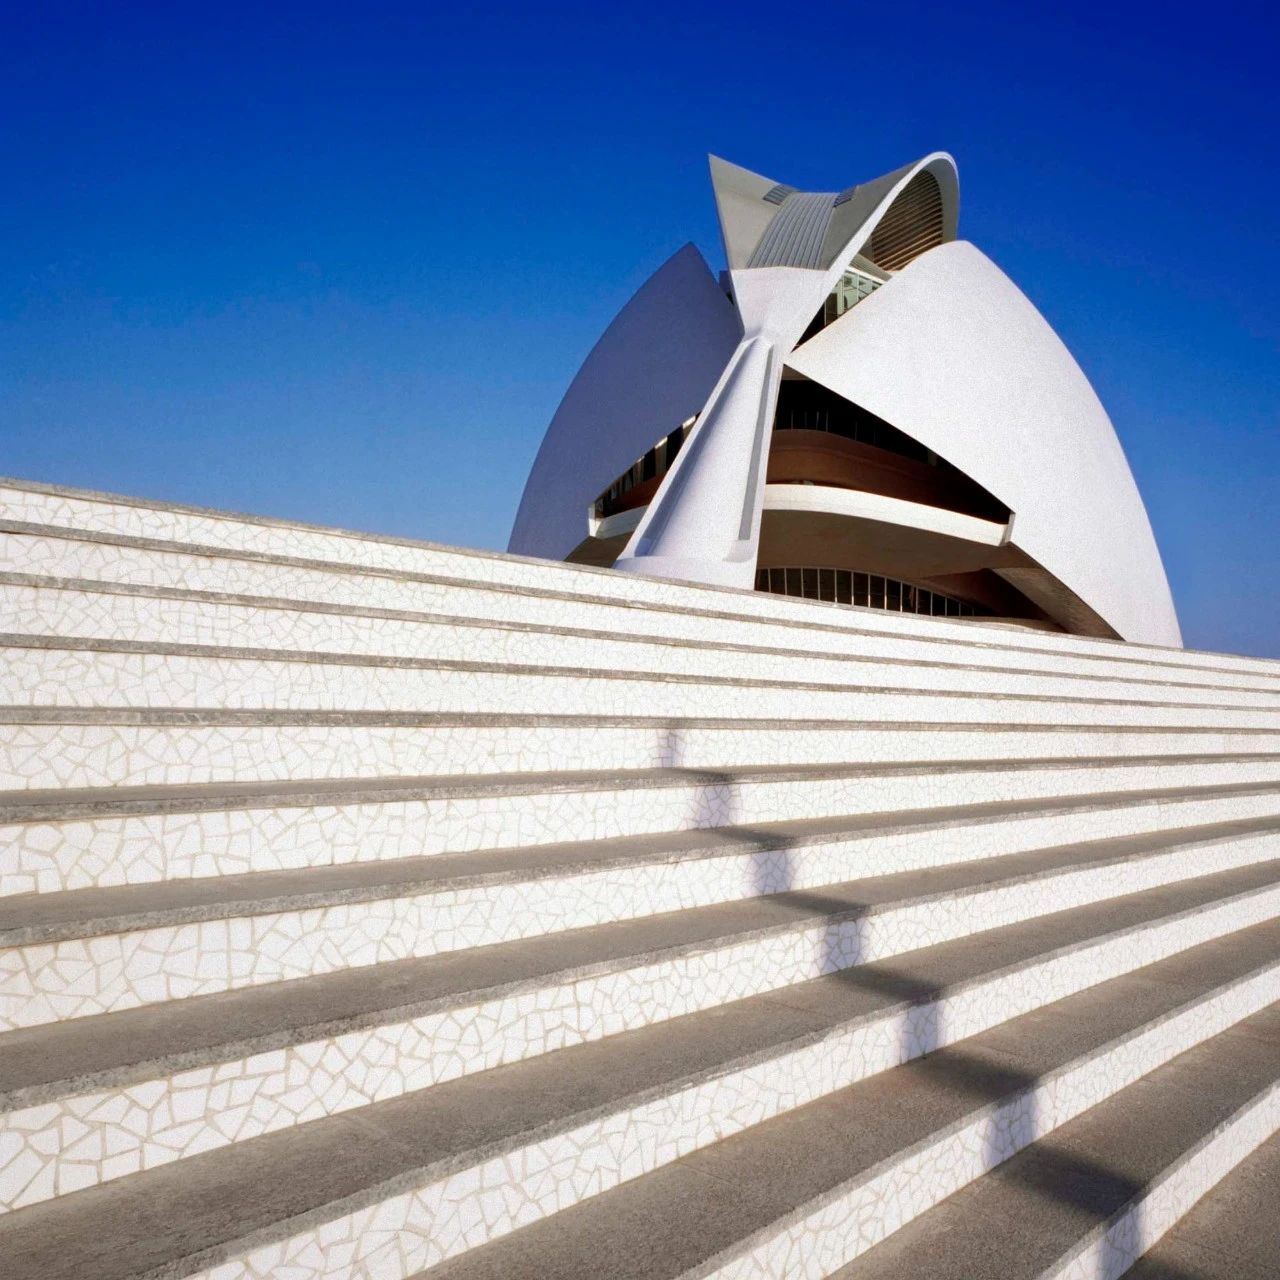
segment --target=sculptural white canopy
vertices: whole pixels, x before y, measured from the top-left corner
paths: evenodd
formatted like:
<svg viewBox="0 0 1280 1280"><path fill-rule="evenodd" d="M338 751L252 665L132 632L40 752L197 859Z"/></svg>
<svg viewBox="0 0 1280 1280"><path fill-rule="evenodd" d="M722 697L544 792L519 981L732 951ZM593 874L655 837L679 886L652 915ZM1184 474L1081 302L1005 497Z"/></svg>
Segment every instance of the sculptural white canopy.
<svg viewBox="0 0 1280 1280"><path fill-rule="evenodd" d="M766 507L801 530L801 509L856 520L858 555L875 559L877 528L910 527L939 554L972 539L982 555L933 556L930 572L995 574L1028 620L1073 631L1172 645L1181 644L1177 620L1147 515L1111 423L1079 366L1026 297L976 247L956 240L959 184L951 157L935 153L878 180L837 193L803 193L712 157L712 174L728 267L720 288L692 245L679 252L632 298L587 359L554 418L526 487L510 544L515 552L558 557L573 555L589 532L584 516L610 481L680 424L696 419L691 431L667 445L665 473L653 476L644 506L610 530L629 535L614 564L621 571L746 588L755 583ZM881 426L900 456L916 448L953 481L984 495L981 510L947 495L905 502L875 479L877 463L864 444L852 444L842 478L816 471L802 502L780 492L770 469L780 390L791 392L801 380ZM965 532L957 521L982 514L995 534ZM947 525L937 508L960 512ZM839 490L866 495L852 504Z"/></svg>

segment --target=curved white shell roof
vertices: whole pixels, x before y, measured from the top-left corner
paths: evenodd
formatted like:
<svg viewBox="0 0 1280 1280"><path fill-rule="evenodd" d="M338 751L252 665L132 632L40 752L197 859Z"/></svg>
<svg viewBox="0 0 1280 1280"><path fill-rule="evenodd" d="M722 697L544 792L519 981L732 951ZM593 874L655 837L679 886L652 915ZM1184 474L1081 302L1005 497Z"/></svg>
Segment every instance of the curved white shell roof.
<svg viewBox="0 0 1280 1280"><path fill-rule="evenodd" d="M742 330L738 315L696 248L690 243L673 255L641 287L611 323L587 357L562 400L544 438L525 487L508 546L513 553L560 559L568 555L585 537L588 507L620 473L665 435L699 412L738 342Z"/></svg>
<svg viewBox="0 0 1280 1280"><path fill-rule="evenodd" d="M1070 628L1154 644L1181 645L1178 623L1149 520L1113 427L1081 369L1036 309L1007 277L972 245L955 240L959 185L951 156L937 152L882 178L835 194L803 193L712 157L712 173L734 298L730 304L692 245L679 252L627 304L589 356L556 413L527 484L509 547L515 552L563 558L583 540L588 504L654 443L697 412L699 422L641 517L616 567L623 571L750 587L758 549L770 426L784 364L887 421L954 465L1013 512L998 573ZM871 294L800 346L796 346L817 309L914 177L926 171L938 181L942 243L919 254Z"/></svg>
<svg viewBox="0 0 1280 1280"><path fill-rule="evenodd" d="M1123 638L1173 646L1181 644L1180 630L1149 520L1113 426L1082 370L1039 312L1003 272L970 243L953 241L923 254L884 286L789 355L787 364L909 433L981 484L1014 512L1011 541L1069 589Z"/></svg>

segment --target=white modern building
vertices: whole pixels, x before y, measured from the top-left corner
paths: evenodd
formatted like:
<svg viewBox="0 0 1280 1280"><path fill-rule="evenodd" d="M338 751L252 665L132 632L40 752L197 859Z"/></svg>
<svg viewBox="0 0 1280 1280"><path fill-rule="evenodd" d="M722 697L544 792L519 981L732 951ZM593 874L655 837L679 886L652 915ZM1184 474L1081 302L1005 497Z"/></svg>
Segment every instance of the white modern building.
<svg viewBox="0 0 1280 1280"><path fill-rule="evenodd" d="M642 286L597 342L563 399L533 465L510 539L511 551L662 578L759 590L904 612L1005 621L1042 629L1172 646L1181 645L1177 619L1147 515L1108 415L1075 360L1029 300L978 248L957 238L958 178L952 157L936 152L886 176L837 192L805 193L713 157L711 171L728 268L717 280L693 244L683 247Z"/></svg>
<svg viewBox="0 0 1280 1280"><path fill-rule="evenodd" d="M1016 287L955 233L955 167L941 155L840 196L802 194L715 162L729 270L719 283L691 248L662 267L606 332L563 401L531 477L512 543L532 559L0 477L0 1272L5 1280L744 1280L1141 1280L1280 1276L1274 1195L1280 1168L1280 663L1177 648L1178 628L1143 508L1108 420L1070 356Z"/></svg>

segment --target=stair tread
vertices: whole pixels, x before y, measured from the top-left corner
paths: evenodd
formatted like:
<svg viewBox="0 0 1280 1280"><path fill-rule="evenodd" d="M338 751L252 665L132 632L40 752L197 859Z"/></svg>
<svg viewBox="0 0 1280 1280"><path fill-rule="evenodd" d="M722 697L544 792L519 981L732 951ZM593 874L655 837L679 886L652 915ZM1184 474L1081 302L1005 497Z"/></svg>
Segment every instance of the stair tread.
<svg viewBox="0 0 1280 1280"><path fill-rule="evenodd" d="M783 613L732 613L734 598L749 594L731 589L656 580L655 589L672 589L722 606L691 609L687 603L653 602L634 598L632 583L618 595L592 595L592 588L618 587L617 574L591 566L551 563L504 553L452 547L423 541L195 507L150 502L121 496L0 479L0 487L50 493L76 500L95 501L328 536L485 562L557 571L557 577L569 574L583 584L583 591L543 590L533 592L591 603L596 602L664 612L693 612L808 629L824 626L808 617L787 618ZM379 573L378 566L335 560L310 560L230 547L185 543L170 539L141 537L60 525L48 525L2 519L0 530L234 558L288 564L307 563L333 571ZM939 641L1008 650L1027 648L1057 656L1066 651L1121 660L1162 662L1171 666L1191 666L1173 655L1217 660L1225 655L1151 645L1138 645L1092 637L1070 637L1070 650L1028 640L1024 646L1011 643L1007 636L966 624L962 635L945 626L937 628ZM831 630L874 629L877 620L871 611L831 605ZM502 591L528 591L499 581L451 578L392 569L381 572L407 577L420 577ZM1280 676L1280 668L1269 659L1229 657L1238 665L1205 668Z"/></svg>
<svg viewBox="0 0 1280 1280"><path fill-rule="evenodd" d="M0 1250L11 1263L8 1279L91 1275L106 1280L169 1264L180 1274L199 1259L213 1261L227 1245L264 1242L458 1169L672 1084L693 1072L722 1071L725 1054L759 1055L761 1038L776 1046L781 1028L814 1034L813 1013L779 999L728 1006L713 1018L697 1015L524 1061L249 1141L13 1212L0 1220ZM686 1156L679 1163L699 1180L697 1195L651 1174L594 1198L446 1265L478 1268L458 1275L520 1274L510 1268L491 1270L490 1252L514 1246L525 1261L531 1233L573 1237L580 1250L607 1234L606 1255L627 1255L628 1218L619 1201L660 1191L665 1247L695 1248L705 1256L831 1188L958 1120L980 1103L1018 1089L1066 1062L1274 960L1279 925L1273 922L1214 941L1088 990L925 1058L885 1072ZM824 982L877 998L885 984L902 982L893 961ZM703 1202L718 1195L739 1198L724 1240L712 1234ZM575 1274L550 1266L526 1274ZM611 1276L669 1274L647 1268ZM631 1258L639 1263L652 1242Z"/></svg>
<svg viewBox="0 0 1280 1280"><path fill-rule="evenodd" d="M812 643L784 647L746 640L704 639L635 630L621 631L526 621L510 618L490 618L337 602L159 585L0 572L0 584L50 590L220 604L228 607L399 622L429 626L513 632L733 655L741 653L798 660L811 656L834 662L902 668L920 667L1118 683L1275 694L1280 690L1265 674L1203 668L1101 655L1073 655L1087 660L1133 663L1133 672L1062 670L1016 662L1020 648L1002 650L1003 662L952 660L948 658L846 652ZM1258 685L1194 680L1196 674L1212 674L1262 680ZM966 650L985 658L995 646L977 644ZM755 624L773 625L771 620L756 618ZM353 652L352 657L380 656Z"/></svg>
<svg viewBox="0 0 1280 1280"><path fill-rule="evenodd" d="M1241 728L1209 725L1080 724L1036 722L928 721L745 717L558 714L431 712L367 710L243 709L223 707L40 706L0 705L0 725L119 725L197 729L206 726L282 727L331 726L438 728L631 728L642 730L720 729L775 733L842 732L906 733L1077 734L1082 732L1124 735L1280 735L1280 727Z"/></svg>
<svg viewBox="0 0 1280 1280"><path fill-rule="evenodd" d="M1204 1197L1124 1275L1124 1280L1275 1280L1280 1274L1280 1230L1276 1230L1277 1208L1280 1204L1280 1134L1260 1146Z"/></svg>
<svg viewBox="0 0 1280 1280"><path fill-rule="evenodd" d="M1279 1003L1161 1067L1141 1081L1027 1147L838 1272L832 1280L884 1280L904 1276L928 1276L933 1280L1034 1280L1104 1222L1149 1188L1162 1173L1270 1084L1280 1083L1280 1007ZM1183 1274L1163 1271L1154 1256L1124 1274L1132 1280L1144 1275L1175 1280ZM1271 1199L1268 1229L1271 1256L1280 1261L1275 1199ZM1273 1170L1272 1198L1280 1185L1280 1161ZM1243 1280L1245 1271L1230 1270L1231 1280Z"/></svg>
<svg viewBox="0 0 1280 1280"><path fill-rule="evenodd" d="M803 819L411 857L23 894L0 897L0 947L145 928L454 890L488 884L512 883L625 868L792 850L837 840L934 829L1027 816L1158 803L1162 800L1280 792L1280 784L1227 784L1197 788L1117 793L1113 796L988 803L935 810ZM1206 842L1280 829L1280 814L1064 844L899 872L848 878L839 888L851 901L890 900L913 891L932 896L1035 871L1111 859L1123 860L1187 843ZM689 918L762 919L777 914L768 904L792 895L772 895L707 905L669 914ZM787 907L785 917L795 919L795 906Z"/></svg>
<svg viewBox="0 0 1280 1280"><path fill-rule="evenodd" d="M714 1257L731 1254L754 1233L763 1231L984 1104L1015 1094L1051 1070L1173 1006L1154 967L1110 981L785 1114L430 1269L431 1280L493 1280L514 1275L610 1276L612 1280L653 1280L679 1276ZM1148 1137L1175 1102L1178 1122L1164 1128L1165 1148L1185 1144L1220 1123L1275 1078L1280 1032L1280 1005L1275 1005L1168 1063L1099 1105L1110 1125L1089 1112L1061 1127L1064 1149L1069 1150L1068 1127L1094 1125L1124 1182L1158 1162L1158 1148ZM1049 1243L1026 1239L1037 1228L1020 1212L985 1216L982 1225L951 1218L921 1266L905 1265L894 1257L884 1269L857 1269L870 1253L840 1272L840 1278L927 1276L958 1280L1040 1275L1031 1262ZM998 1226L1014 1246L999 1266L982 1270L955 1239L961 1233L981 1251L985 1232ZM1073 1168L1068 1158L1044 1178L1050 1188ZM1186 955L1175 958L1189 989L1195 986Z"/></svg>
<svg viewBox="0 0 1280 1280"><path fill-rule="evenodd" d="M1265 712L1273 708L1256 706L1257 692L1215 686L1213 691L1240 695L1240 701L1220 701L1111 697L1090 694L1036 693L1016 690L944 689L906 685L881 685L852 682L810 681L767 677L700 674L521 662L403 657L171 642L86 639L0 632L0 649L68 650L87 653L106 653L348 667L391 668L407 670L609 681L625 681L679 685L794 690L815 693L835 693L932 698L951 698L1079 704L1095 706L1175 707L1199 712L1228 710ZM1280 688L1260 696L1280 698ZM1186 686L1164 686L1173 691Z"/></svg>
<svg viewBox="0 0 1280 1280"><path fill-rule="evenodd" d="M775 931L904 899L900 877L885 876L841 886L636 919L410 960L395 961L8 1031L0 1035L0 1107L32 1106L51 1097L136 1081L366 1027L403 1021L435 1009L470 1007L485 999L637 965L751 936L751 931ZM918 949L885 962L859 966L864 981L852 987L837 974L750 997L750 1001L785 1004L843 1018L924 999L944 986L957 987L1044 956L1259 891L1280 881L1280 858L1071 908ZM1009 869L993 858L970 874L978 889ZM686 1017L716 1017L724 1004ZM935 881L932 892L945 897L948 888ZM927 877L916 877L914 887L930 888Z"/></svg>
<svg viewBox="0 0 1280 1280"><path fill-rule="evenodd" d="M680 767L341 778L164 784L0 791L0 823L46 821L60 818L271 807L302 807L583 791L657 789L695 785L802 782L864 778L913 778L949 773L1016 773L1051 770L1112 772L1169 765L1223 764L1280 761L1280 752L1221 752L1112 757L1022 757L925 761L763 765L718 768Z"/></svg>

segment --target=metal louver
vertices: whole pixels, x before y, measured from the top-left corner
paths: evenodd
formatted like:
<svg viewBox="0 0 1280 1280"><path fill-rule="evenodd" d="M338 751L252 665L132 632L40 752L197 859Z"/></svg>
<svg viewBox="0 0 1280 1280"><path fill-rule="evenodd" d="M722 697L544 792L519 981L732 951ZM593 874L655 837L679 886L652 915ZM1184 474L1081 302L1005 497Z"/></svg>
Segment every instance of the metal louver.
<svg viewBox="0 0 1280 1280"><path fill-rule="evenodd" d="M943 211L941 191L937 180L931 172L924 169L913 178L894 201L873 232L865 255L884 270L898 271L919 255L943 243Z"/></svg>

